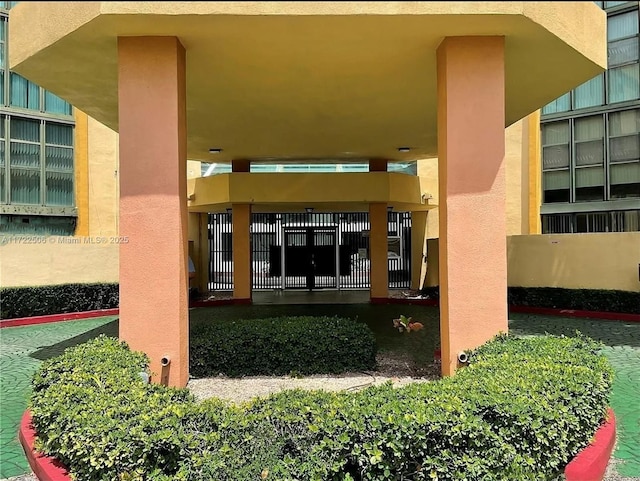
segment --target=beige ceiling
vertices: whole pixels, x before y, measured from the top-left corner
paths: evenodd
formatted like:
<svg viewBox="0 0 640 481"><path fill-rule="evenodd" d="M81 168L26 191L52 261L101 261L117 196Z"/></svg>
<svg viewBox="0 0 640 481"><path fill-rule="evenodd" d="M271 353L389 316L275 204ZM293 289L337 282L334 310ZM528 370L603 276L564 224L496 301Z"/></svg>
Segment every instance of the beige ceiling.
<svg viewBox="0 0 640 481"><path fill-rule="evenodd" d="M294 160L323 159L359 160L376 157L398 160L411 160L436 155L436 48L445 36L480 35L502 35L506 37L506 116L507 126L601 72L606 65L606 14L591 2L22 2L11 11L10 60L13 69L60 96L109 127L118 130L117 99L117 36L178 36L187 51L188 158L219 162L236 158ZM222 148L222 154L210 155L209 148ZM412 149L404 155L396 150L403 145Z"/></svg>

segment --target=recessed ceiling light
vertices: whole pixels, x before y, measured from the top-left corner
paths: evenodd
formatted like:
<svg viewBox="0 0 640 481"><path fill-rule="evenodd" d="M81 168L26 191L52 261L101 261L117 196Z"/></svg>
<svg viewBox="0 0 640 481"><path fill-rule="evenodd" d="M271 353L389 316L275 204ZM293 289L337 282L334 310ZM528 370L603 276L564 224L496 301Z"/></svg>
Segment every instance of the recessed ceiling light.
<svg viewBox="0 0 640 481"><path fill-rule="evenodd" d="M210 150L209 148L209 153L213 154L217 154L222 152L222 149L220 148L211 148Z"/></svg>
<svg viewBox="0 0 640 481"><path fill-rule="evenodd" d="M399 147L397 150L402 153L405 153L410 152L411 149L408 147Z"/></svg>

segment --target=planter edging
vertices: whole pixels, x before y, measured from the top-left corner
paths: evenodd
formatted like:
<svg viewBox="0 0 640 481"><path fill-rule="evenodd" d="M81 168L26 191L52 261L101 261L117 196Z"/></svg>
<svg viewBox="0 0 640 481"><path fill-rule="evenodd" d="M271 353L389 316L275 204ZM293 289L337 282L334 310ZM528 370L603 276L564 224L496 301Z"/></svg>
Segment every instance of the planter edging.
<svg viewBox="0 0 640 481"><path fill-rule="evenodd" d="M597 431L594 436L593 442L577 454L569 464L565 467L565 477L566 481L602 481L615 444L616 436L616 419L613 411L610 407L607 411L607 418Z"/></svg>

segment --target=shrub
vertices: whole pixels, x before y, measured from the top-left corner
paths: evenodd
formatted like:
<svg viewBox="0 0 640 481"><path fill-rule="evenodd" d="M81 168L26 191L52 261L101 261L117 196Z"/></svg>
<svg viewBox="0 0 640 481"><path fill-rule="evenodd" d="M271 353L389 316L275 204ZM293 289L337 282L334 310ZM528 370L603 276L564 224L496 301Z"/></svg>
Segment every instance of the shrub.
<svg viewBox="0 0 640 481"><path fill-rule="evenodd" d="M304 316L232 321L213 321L207 325L202 325L192 330L190 345L190 372L197 377L213 376L221 373L227 376L305 374L339 373L353 371L371 370L375 368L376 346L374 335L365 324L338 317L318 317Z"/></svg>
<svg viewBox="0 0 640 481"><path fill-rule="evenodd" d="M35 377L31 406L41 448L64 461L78 479L149 480L161 481L274 480L478 480L497 481L554 479L572 456L588 443L604 416L611 385L612 370L594 342L582 336L517 339L502 335L470 353L470 364L452 377L435 382L415 383L395 390L390 383L353 393L291 390L235 406L216 399L197 404L186 391L144 384L137 374L146 362L145 356L130 352L124 343L104 338L67 351L62 357L45 363Z"/></svg>
<svg viewBox="0 0 640 481"><path fill-rule="evenodd" d="M583 289L576 289L541 287L521 287L509 286L508 291L508 304L514 306L526 306L546 308L567 309L606 312L640 314L640 292L613 290ZM439 286L426 287L421 290L422 295L430 299L439 299Z"/></svg>
<svg viewBox="0 0 640 481"><path fill-rule="evenodd" d="M47 286L19 287L4 288L0 289L0 297L2 301L0 305L0 318L7 319L65 313L114 308L119 306L119 284L97 284L67 284Z"/></svg>
<svg viewBox="0 0 640 481"><path fill-rule="evenodd" d="M575 289L540 287L509 287L508 292L509 305L527 306L607 312L640 314L640 292L635 292L615 290Z"/></svg>

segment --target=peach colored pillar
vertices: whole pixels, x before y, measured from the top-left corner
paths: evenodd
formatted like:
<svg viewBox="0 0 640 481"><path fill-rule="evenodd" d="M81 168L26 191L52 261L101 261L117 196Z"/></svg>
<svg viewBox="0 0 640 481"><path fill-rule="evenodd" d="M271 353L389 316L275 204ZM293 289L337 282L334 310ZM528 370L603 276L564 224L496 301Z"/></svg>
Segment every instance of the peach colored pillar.
<svg viewBox="0 0 640 481"><path fill-rule="evenodd" d="M370 297L372 300L388 298L388 261L387 257L388 247L388 223L387 204L383 203L371 203L369 207L370 237Z"/></svg>
<svg viewBox="0 0 640 481"><path fill-rule="evenodd" d="M440 318L443 375L452 375L458 366L457 355L460 351L476 347L501 331L507 332L507 295L504 136L505 120L504 37L448 37L439 45L437 53L439 192L439 233Z"/></svg>
<svg viewBox="0 0 640 481"><path fill-rule="evenodd" d="M175 386L185 386L188 380L187 224L186 171L185 51L176 37L120 37L118 41L120 192L119 235L128 237L128 242L120 245L120 337L133 348L149 354L153 381ZM169 366L161 367L161 357L170 360Z"/></svg>
<svg viewBox="0 0 640 481"><path fill-rule="evenodd" d="M250 237L250 220L251 206L248 204L233 204L232 219L232 226L233 274L234 287L233 298L245 302L250 302L251 298L251 260Z"/></svg>

